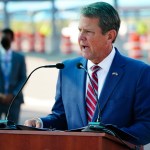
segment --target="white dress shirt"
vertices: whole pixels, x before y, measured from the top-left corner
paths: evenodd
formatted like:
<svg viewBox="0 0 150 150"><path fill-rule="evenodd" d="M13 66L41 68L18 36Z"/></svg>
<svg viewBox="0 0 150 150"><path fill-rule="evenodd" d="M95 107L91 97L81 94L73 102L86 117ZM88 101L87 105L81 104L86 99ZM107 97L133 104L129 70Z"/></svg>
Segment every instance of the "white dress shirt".
<svg viewBox="0 0 150 150"><path fill-rule="evenodd" d="M103 61L96 65L100 66L101 69L98 71L97 70L98 82L98 97L100 96L105 80L108 73L114 57L116 52L115 53L115 49L114 46L111 52ZM91 67L95 65L94 63L89 60L88 59L87 66L87 70L91 78L92 70L91 72ZM86 86L86 90L87 92L87 88L89 80L88 76L87 74Z"/></svg>

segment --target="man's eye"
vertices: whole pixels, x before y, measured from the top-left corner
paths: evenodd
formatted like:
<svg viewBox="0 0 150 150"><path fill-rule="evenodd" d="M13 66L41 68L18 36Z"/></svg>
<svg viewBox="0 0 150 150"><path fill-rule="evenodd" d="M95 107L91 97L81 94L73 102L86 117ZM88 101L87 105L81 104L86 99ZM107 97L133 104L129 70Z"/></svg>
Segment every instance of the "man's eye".
<svg viewBox="0 0 150 150"><path fill-rule="evenodd" d="M80 33L81 31L81 29L77 29L79 30Z"/></svg>

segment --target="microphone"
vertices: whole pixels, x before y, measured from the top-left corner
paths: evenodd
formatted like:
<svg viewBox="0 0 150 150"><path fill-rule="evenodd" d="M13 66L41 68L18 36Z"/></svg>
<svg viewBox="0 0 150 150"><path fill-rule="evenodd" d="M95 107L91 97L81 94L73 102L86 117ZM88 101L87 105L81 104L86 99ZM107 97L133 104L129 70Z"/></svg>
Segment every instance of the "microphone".
<svg viewBox="0 0 150 150"><path fill-rule="evenodd" d="M65 67L63 63L58 63L55 65L50 65L40 66L36 68L32 71L24 82L23 84L16 95L14 96L10 104L7 112L6 119L4 120L0 120L0 129L8 128L15 129L15 123L12 121L8 120L9 113L11 108L13 104L13 103L22 90L29 79L33 73L34 72L39 69L42 68L52 68L63 69Z"/></svg>
<svg viewBox="0 0 150 150"><path fill-rule="evenodd" d="M97 95L94 87L93 82L86 68L84 67L82 63L77 63L77 68L79 69L83 69L87 74L89 78L89 80L92 86L92 88L94 92L95 97L97 102L98 108L98 113L99 111L98 116L98 117L96 121L97 122L101 122L101 110L100 105L98 101L98 95Z"/></svg>
<svg viewBox="0 0 150 150"><path fill-rule="evenodd" d="M76 65L78 69L83 69L87 74L89 78L89 80L92 86L92 88L94 92L95 97L97 102L98 110L98 116L96 122L89 122L87 127L84 129L83 130L83 131L87 131L85 132L90 131L97 130L101 130L105 129L105 125L101 123L101 110L100 105L98 100L98 96L97 95L94 87L93 82L87 70L83 65L82 63L77 63L77 65Z"/></svg>

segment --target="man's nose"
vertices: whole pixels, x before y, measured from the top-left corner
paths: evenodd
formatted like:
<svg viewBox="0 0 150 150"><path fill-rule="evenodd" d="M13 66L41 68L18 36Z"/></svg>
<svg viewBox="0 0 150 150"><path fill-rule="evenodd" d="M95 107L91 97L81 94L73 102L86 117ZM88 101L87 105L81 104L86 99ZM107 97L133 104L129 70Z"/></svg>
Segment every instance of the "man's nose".
<svg viewBox="0 0 150 150"><path fill-rule="evenodd" d="M83 32L80 32L78 38L80 40L86 40L86 38Z"/></svg>

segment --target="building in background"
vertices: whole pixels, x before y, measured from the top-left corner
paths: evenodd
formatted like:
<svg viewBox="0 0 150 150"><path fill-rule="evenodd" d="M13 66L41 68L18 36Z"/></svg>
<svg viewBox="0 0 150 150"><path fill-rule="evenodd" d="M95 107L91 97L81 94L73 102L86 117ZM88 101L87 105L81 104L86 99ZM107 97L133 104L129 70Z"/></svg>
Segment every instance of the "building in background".
<svg viewBox="0 0 150 150"><path fill-rule="evenodd" d="M45 53L50 54L54 53L59 54L57 53L69 54L75 52L79 53L79 49L77 43L77 35L78 31L77 22L80 8L85 5L98 0L83 0L82 3L78 0L69 0L65 1L61 0L45 0L41 1L37 0L30 2L30 0L20 2L18 1L13 1L9 0L5 6L2 1L0 7L0 28L3 28L3 26L8 24L15 32L16 40L14 44L14 48L18 51L22 48L24 52L30 52ZM119 33L119 40L117 43L122 50L126 50L128 52L132 48L130 38L131 34L135 33L139 34L140 38L140 44L141 50L145 52L149 52L149 46L150 28L149 23L150 25L150 1L145 3L138 0L134 0L127 3L125 0L104 0L107 2L115 6L119 13L121 17L122 21L121 27ZM121 44L125 42L125 46ZM4 17L9 17L5 20Z"/></svg>

